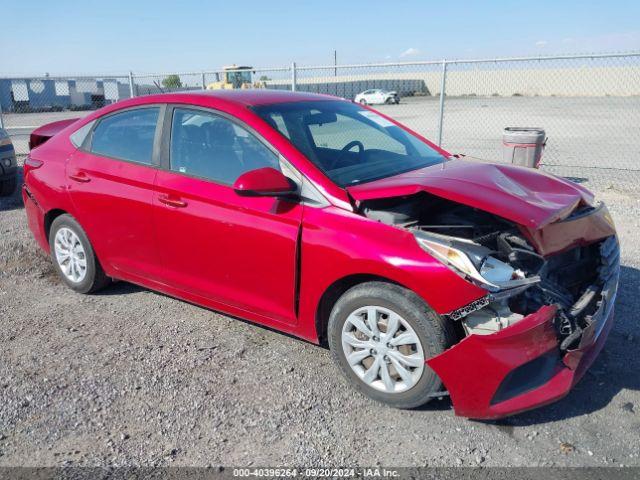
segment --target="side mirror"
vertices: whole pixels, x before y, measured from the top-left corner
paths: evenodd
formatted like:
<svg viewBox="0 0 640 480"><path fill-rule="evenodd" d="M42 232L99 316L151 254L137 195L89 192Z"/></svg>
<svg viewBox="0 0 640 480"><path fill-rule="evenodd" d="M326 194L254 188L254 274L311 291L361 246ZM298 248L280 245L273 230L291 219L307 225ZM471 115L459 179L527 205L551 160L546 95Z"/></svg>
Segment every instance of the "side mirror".
<svg viewBox="0 0 640 480"><path fill-rule="evenodd" d="M265 167L246 172L239 176L232 186L237 194L244 196L289 196L295 194L297 190L297 185L280 171L270 167Z"/></svg>

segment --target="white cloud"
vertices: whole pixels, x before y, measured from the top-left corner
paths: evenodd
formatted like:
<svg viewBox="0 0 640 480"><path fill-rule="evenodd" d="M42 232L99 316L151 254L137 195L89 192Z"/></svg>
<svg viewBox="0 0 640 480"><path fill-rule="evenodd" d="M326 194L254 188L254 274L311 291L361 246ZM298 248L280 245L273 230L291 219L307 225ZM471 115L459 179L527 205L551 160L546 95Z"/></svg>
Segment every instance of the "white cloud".
<svg viewBox="0 0 640 480"><path fill-rule="evenodd" d="M575 39L570 37L566 38L565 37L562 41L562 43L567 44L571 44L575 43Z"/></svg>
<svg viewBox="0 0 640 480"><path fill-rule="evenodd" d="M548 41L544 40L540 40L535 43L536 47L540 47L541 48L545 47L548 43Z"/></svg>
<svg viewBox="0 0 640 480"><path fill-rule="evenodd" d="M411 47L404 51L399 55L401 58L404 57L416 56L420 54L421 53L419 49Z"/></svg>

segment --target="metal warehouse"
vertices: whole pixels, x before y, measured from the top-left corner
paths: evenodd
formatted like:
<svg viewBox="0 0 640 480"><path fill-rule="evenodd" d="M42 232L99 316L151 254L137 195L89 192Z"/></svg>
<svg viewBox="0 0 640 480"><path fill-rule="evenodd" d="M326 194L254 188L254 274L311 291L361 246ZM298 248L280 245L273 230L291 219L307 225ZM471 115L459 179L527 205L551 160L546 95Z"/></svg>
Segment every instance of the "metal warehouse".
<svg viewBox="0 0 640 480"><path fill-rule="evenodd" d="M2 111L7 112L53 111L66 109L79 110L95 109L108 104L130 97L129 85L116 79L100 78L57 79L49 78L13 78L9 79L0 79L0 104Z"/></svg>

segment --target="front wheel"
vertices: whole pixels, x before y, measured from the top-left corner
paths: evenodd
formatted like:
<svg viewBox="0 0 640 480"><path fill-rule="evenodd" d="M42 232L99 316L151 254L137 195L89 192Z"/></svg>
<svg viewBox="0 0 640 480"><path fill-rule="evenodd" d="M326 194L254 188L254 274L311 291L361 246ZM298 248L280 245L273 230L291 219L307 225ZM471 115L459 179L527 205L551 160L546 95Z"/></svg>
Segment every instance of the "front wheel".
<svg viewBox="0 0 640 480"><path fill-rule="evenodd" d="M367 103L366 99L362 98L359 101L360 104L363 105L367 105Z"/></svg>
<svg viewBox="0 0 640 480"><path fill-rule="evenodd" d="M431 357L443 352L454 338L449 327L413 292L397 285L380 282L369 282L350 288L336 303L331 313L328 326L329 342L332 355L346 377L355 388L371 398L396 408L415 408L428 402L441 388L441 381L425 362Z"/></svg>
<svg viewBox="0 0 640 480"><path fill-rule="evenodd" d="M81 293L93 293L105 287L110 283L110 279L105 274L83 229L72 216L66 214L56 217L51 226L49 237L49 243L53 262L59 275L66 285L75 291Z"/></svg>

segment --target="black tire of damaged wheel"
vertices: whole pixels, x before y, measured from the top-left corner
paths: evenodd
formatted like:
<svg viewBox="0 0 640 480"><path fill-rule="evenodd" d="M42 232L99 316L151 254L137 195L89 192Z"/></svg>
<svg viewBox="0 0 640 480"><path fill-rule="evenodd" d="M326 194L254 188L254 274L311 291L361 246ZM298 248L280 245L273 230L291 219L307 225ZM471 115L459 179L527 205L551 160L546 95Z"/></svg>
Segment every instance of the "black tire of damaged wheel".
<svg viewBox="0 0 640 480"><path fill-rule="evenodd" d="M55 218L51 226L49 234L49 242L53 264L59 276L68 287L79 293L87 294L96 292L102 289L111 283L111 279L106 275L96 256L92 246L86 234L80 225L71 215L64 214ZM87 270L85 278L80 282L72 282L64 275L55 257L54 244L55 234L63 227L70 228L79 238L86 255L87 263Z"/></svg>
<svg viewBox="0 0 640 480"><path fill-rule="evenodd" d="M416 408L427 403L433 398L433 394L441 391L442 383L438 376L426 364L422 377L416 385L405 392L393 394L382 392L367 385L358 378L349 365L343 351L341 338L342 328L349 314L358 308L368 305L375 305L387 308L399 314L412 326L419 337L426 359L442 352L454 342L455 335L449 323L439 316L419 297L415 293L396 284L375 281L361 284L353 287L344 293L335 304L330 315L328 326L328 341L333 358L350 384L366 396L395 408L406 409Z"/></svg>

